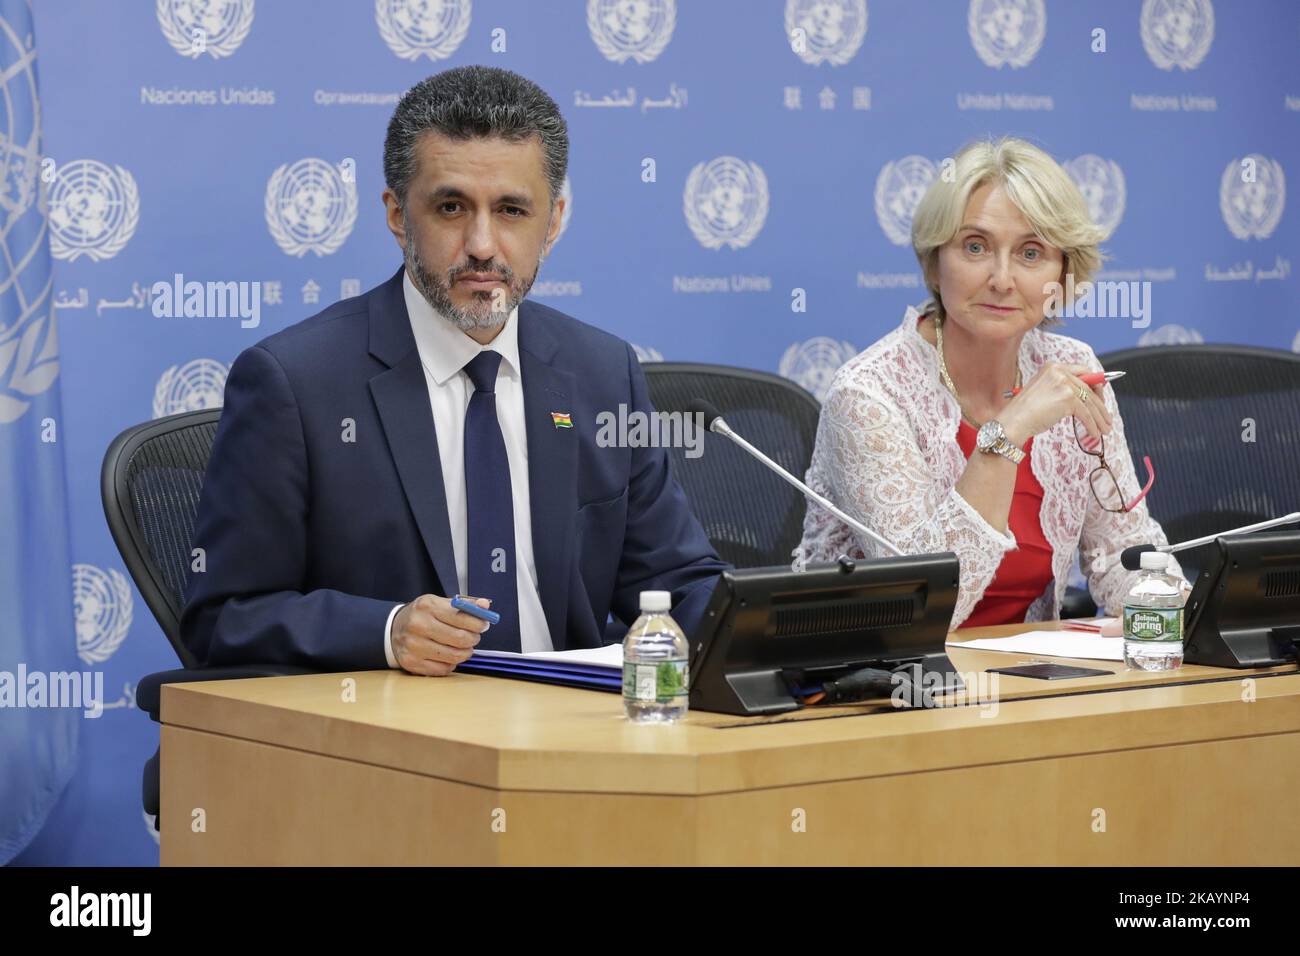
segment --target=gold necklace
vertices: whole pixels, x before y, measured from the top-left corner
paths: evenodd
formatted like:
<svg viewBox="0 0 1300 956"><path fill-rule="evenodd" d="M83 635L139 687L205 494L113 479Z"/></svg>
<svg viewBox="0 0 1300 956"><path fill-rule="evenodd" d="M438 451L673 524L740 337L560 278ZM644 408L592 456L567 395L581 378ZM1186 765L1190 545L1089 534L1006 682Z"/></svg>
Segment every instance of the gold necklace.
<svg viewBox="0 0 1300 956"><path fill-rule="evenodd" d="M936 341L939 363L940 378L956 400L962 417L971 425L978 430L982 425L968 415L965 410L954 383L948 371L944 357L942 323L936 315L934 318ZM1020 388L1022 383L1022 377L1017 361L1015 388Z"/></svg>

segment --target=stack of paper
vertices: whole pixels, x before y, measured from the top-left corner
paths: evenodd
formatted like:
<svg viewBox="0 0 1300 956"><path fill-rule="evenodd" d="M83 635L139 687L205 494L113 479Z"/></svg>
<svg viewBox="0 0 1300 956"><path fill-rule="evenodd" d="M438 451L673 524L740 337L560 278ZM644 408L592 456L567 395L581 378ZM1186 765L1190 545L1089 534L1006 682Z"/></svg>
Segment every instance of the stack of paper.
<svg viewBox="0 0 1300 956"><path fill-rule="evenodd" d="M613 644L597 648L568 651L520 653L506 651L476 650L470 660L458 666L459 671L617 692L622 689L622 644Z"/></svg>

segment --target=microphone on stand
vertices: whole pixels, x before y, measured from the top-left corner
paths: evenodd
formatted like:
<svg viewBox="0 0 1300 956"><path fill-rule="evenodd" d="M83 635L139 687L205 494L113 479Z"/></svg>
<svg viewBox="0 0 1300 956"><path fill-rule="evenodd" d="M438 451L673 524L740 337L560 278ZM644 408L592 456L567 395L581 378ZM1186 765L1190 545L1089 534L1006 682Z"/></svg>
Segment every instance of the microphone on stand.
<svg viewBox="0 0 1300 956"><path fill-rule="evenodd" d="M1300 521L1300 512L1294 512L1288 515L1221 532L1173 545L1156 546L1147 544L1130 547L1124 550L1121 555L1122 566L1128 570L1139 570L1141 553L1157 551L1165 553L1174 553L1205 545L1223 537L1248 533Z"/></svg>
<svg viewBox="0 0 1300 956"><path fill-rule="evenodd" d="M731 429L715 406L701 399L695 399L686 406L687 414L702 416L706 430L712 431L729 439L788 483L797 489L808 499L816 503L863 536L869 538L896 556L904 556L904 552L889 541L860 522L845 513L764 454Z"/></svg>

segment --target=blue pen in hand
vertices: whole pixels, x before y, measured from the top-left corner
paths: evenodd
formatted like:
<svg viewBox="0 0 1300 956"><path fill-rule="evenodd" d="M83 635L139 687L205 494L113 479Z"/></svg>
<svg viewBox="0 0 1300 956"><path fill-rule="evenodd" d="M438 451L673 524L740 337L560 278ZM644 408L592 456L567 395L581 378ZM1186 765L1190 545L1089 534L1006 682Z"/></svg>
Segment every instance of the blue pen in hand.
<svg viewBox="0 0 1300 956"><path fill-rule="evenodd" d="M490 624L497 624L500 620L500 614L480 606L473 600L458 594L451 600L450 604L454 608L486 621Z"/></svg>

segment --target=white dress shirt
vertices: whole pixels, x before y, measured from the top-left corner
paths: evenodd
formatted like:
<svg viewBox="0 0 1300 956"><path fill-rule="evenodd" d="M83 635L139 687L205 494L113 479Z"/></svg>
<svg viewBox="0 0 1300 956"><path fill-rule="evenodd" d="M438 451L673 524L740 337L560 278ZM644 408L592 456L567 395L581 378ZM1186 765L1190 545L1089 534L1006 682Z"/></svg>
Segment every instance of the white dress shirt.
<svg viewBox="0 0 1300 956"><path fill-rule="evenodd" d="M518 342L518 309L513 310L501 331L489 345L483 347L432 308L404 271L403 282L405 302L424 371L436 436L451 532L459 593L467 594L467 496L464 472L464 421L473 386L463 367L485 348L502 354L496 385L496 409L508 460L513 502L515 557L521 651L552 651L553 645L541 603L532 540L527 441ZM384 631L384 648L389 667L399 668L391 646L392 621L400 605L393 606Z"/></svg>

